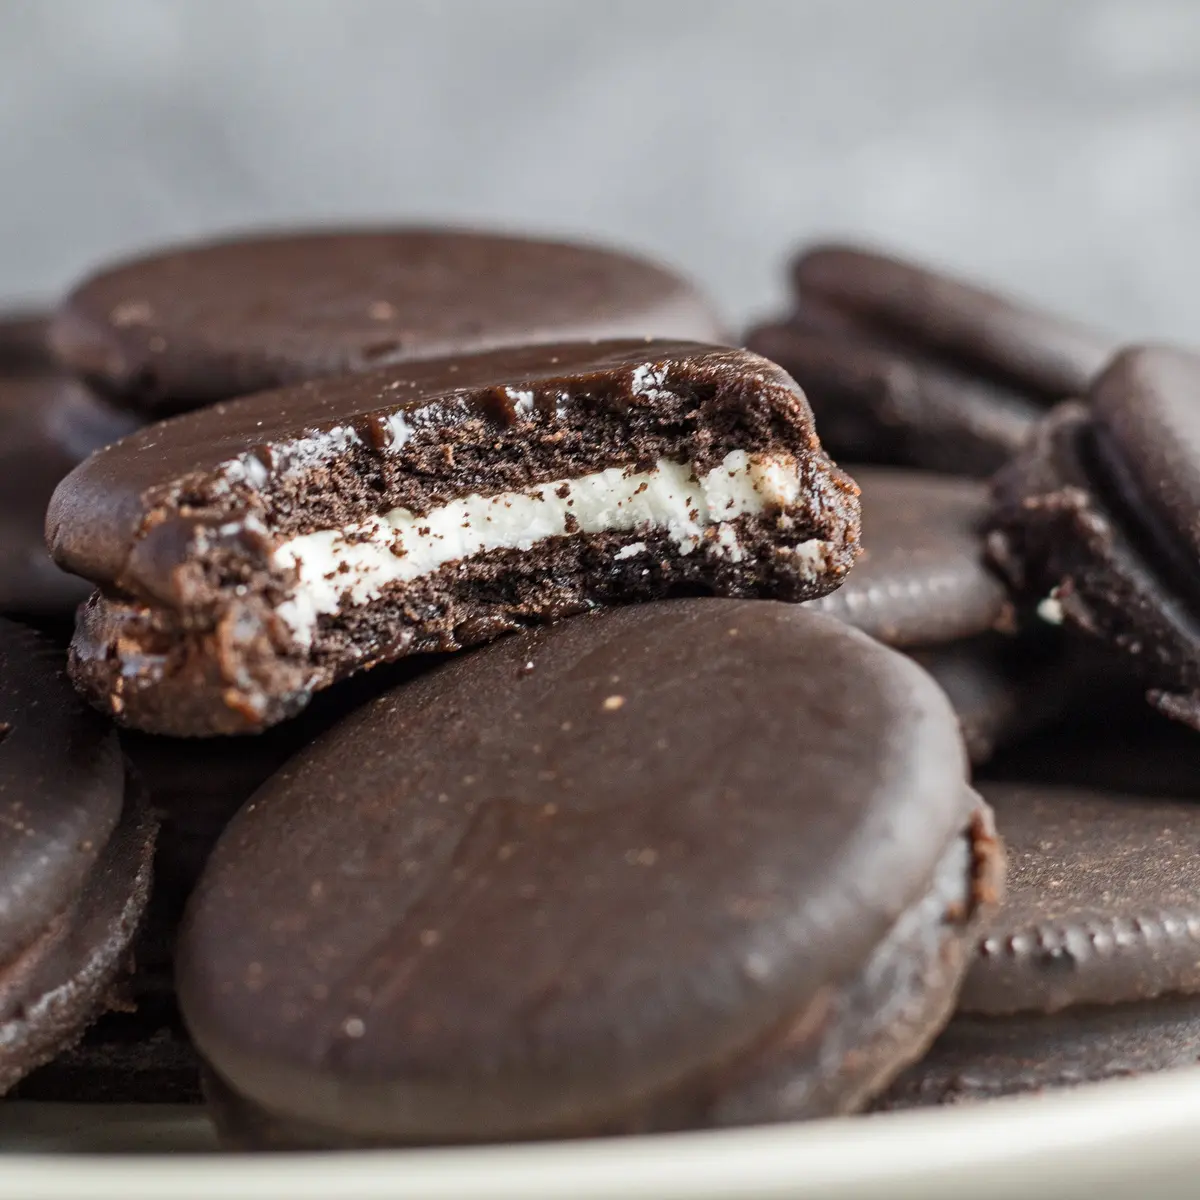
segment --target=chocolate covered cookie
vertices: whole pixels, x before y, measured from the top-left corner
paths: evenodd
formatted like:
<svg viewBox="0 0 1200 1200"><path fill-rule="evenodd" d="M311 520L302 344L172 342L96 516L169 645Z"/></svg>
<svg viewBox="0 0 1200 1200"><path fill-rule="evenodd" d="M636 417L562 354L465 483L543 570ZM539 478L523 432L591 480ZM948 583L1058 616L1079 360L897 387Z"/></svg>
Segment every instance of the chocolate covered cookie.
<svg viewBox="0 0 1200 1200"><path fill-rule="evenodd" d="M641 341L516 349L318 382L198 411L141 431L89 459L57 488L46 530L56 562L100 587L80 613L71 659L72 678L90 700L126 724L152 732L197 735L258 730L300 710L316 690L383 660L479 643L523 626L613 603L649 600L679 589L802 601L836 588L858 551L858 491L822 452L805 398L782 370L749 353L688 343Z"/></svg>
<svg viewBox="0 0 1200 1200"><path fill-rule="evenodd" d="M1200 922L1200 809L1195 802L1075 789L985 783L983 787L1006 843L1009 867L1007 899L990 919L963 986L957 1015L924 1059L898 1079L882 1103L888 1107L977 1099L1194 1064L1200 1060L1200 960L1195 948Z"/></svg>
<svg viewBox="0 0 1200 1200"><path fill-rule="evenodd" d="M1150 704L1165 714L1200 730L1200 580L1194 560L1200 545L1196 517L1200 502L1200 357L1167 347L1142 347L1123 352L1097 380L1084 404L1064 404L1041 423L1026 449L996 478L988 544L992 560L1014 589L1046 617L1099 639L1143 679Z"/></svg>
<svg viewBox="0 0 1200 1200"><path fill-rule="evenodd" d="M77 286L55 316L51 339L64 365L122 402L160 416L244 394L325 376L361 372L391 364L525 344L651 336L721 342L723 333L704 297L676 274L633 256L597 247L465 231L430 229L382 229L265 235L169 249L103 270Z"/></svg>
<svg viewBox="0 0 1200 1200"><path fill-rule="evenodd" d="M785 319L761 324L747 333L747 346L784 366L807 392L827 446L835 454L856 460L916 466L956 474L988 476L1022 446L1034 422L1053 402L1081 394L1118 347L1114 340L1067 320L926 267L891 256L852 246L820 245L803 251L791 264L796 310Z"/></svg>
<svg viewBox="0 0 1200 1200"><path fill-rule="evenodd" d="M114 986L129 967L128 955L149 891L155 825L143 805L126 796L126 776L115 735L104 720L81 703L64 676L61 651L32 630L0 619L0 1094L33 1069L76 1042L87 1027L119 996Z"/></svg>
<svg viewBox="0 0 1200 1200"><path fill-rule="evenodd" d="M313 1146L502 1140L750 1123L854 1111L922 1050L951 1010L979 912L996 890L1000 864L987 813L969 787L954 717L941 693L911 661L841 623L791 605L695 599L625 608L530 631L449 663L361 709L290 763L254 796L222 837L192 900L180 942L178 981L185 1019L212 1070L217 1119L229 1144Z"/></svg>

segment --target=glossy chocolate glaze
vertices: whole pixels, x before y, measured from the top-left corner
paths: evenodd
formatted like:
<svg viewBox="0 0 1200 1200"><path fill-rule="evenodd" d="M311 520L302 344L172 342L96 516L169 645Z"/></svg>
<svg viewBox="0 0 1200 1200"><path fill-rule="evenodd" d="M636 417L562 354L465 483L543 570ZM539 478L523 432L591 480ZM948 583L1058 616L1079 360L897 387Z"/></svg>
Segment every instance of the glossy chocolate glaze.
<svg viewBox="0 0 1200 1200"><path fill-rule="evenodd" d="M914 664L840 623L786 604L688 600L622 609L539 629L460 658L360 710L274 776L225 831L193 899L179 949L179 984L186 1020L212 1066L240 1093L286 1119L323 1125L366 1140L458 1140L770 1119L851 1108L920 1050L944 1017L973 913L995 891L996 850L969 789L955 721L943 695ZM897 955L857 990L866 965L913 911ZM909 1019L880 1022L880 1011L903 995ZM953 846L952 877L936 882Z"/></svg>
<svg viewBox="0 0 1200 1200"><path fill-rule="evenodd" d="M680 276L639 258L603 248L466 231L410 228L263 235L170 249L104 269L75 288L55 317L51 339L64 365L137 408L163 415L307 379L367 371L392 363L477 352L510 345L650 336L722 341L722 330L706 300Z"/></svg>
<svg viewBox="0 0 1200 1200"><path fill-rule="evenodd" d="M835 587L855 559L858 536L858 488L823 455L804 396L778 367L746 352L683 343L638 341L509 350L309 384L198 411L143 430L89 459L57 489L47 517L47 536L58 563L93 579L103 590L81 614L71 665L76 682L92 700L123 722L156 733L205 734L259 729L303 708L313 690L384 659L478 643L536 621L682 589L804 600ZM715 544L690 553L661 529L579 534L473 556L385 591L373 601L321 619L311 644L301 645L276 612L294 581L294 571L270 559L282 539L316 529L336 529L397 506L419 513L468 493L493 494L617 466L641 469L663 458L710 471L731 451L788 455L800 474L795 503L737 518L738 556ZM790 553L792 546L814 540L821 545L815 561ZM636 542L647 548L646 561L616 556Z"/></svg>
<svg viewBox="0 0 1200 1200"><path fill-rule="evenodd" d="M829 243L801 251L792 264L792 280L801 301L810 296L843 309L864 321L985 374L1050 401L1081 395L1119 347L1118 341L1067 319L921 265L867 249Z"/></svg>

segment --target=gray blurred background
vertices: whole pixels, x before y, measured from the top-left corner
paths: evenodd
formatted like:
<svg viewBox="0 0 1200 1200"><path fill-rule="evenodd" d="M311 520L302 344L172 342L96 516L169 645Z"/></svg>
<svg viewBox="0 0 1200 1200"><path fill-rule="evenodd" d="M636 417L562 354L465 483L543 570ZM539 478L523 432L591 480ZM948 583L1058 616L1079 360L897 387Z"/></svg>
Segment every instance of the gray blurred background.
<svg viewBox="0 0 1200 1200"><path fill-rule="evenodd" d="M800 240L831 233L866 237L994 279L1124 333L1200 339L1200 0L594 0L590 3L542 0L0 0L0 299L48 298L104 258L164 241L252 225L339 219L439 219L586 235L643 250L682 267L708 286L732 322L780 303L783 255Z"/></svg>

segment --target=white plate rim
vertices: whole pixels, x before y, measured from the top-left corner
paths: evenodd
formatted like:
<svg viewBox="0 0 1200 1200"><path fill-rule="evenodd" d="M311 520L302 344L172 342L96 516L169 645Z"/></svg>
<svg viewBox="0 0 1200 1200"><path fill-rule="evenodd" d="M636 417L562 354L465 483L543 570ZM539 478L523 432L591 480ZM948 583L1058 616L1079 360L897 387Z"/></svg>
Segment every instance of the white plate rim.
<svg viewBox="0 0 1200 1200"><path fill-rule="evenodd" d="M1183 1176L1200 1185L1200 1067L1145 1078L1111 1081L1053 1093L955 1107L724 1131L501 1146L319 1154L217 1155L6 1154L0 1161L0 1196L47 1200L213 1200L235 1196L305 1200L439 1200L467 1196L483 1200L591 1200L620 1196L632 1200L713 1200L886 1195L892 1200L960 1196L1147 1194L1147 1185Z"/></svg>

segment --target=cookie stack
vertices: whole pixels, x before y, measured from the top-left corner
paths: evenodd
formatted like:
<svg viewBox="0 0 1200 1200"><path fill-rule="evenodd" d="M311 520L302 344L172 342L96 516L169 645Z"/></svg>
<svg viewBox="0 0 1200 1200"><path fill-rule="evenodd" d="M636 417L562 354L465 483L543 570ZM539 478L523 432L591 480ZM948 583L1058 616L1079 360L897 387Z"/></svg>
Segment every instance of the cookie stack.
<svg viewBox="0 0 1200 1200"><path fill-rule="evenodd" d="M44 389L13 412L41 417L63 402L109 421L49 421L70 457L35 446L24 464L50 481L33 499L50 554L24 538L50 603L0 598L5 612L46 625L0 624L0 946L0 1086L31 1099L186 1100L204 1094L226 1145L245 1148L382 1146L560 1137L740 1125L992 1094L1183 1062L1193 1018L1188 846L1200 833L1187 802L1133 771L1124 797L1070 778L1071 747L1113 720L1124 731L1142 660L1159 710L1188 719L1196 689L1180 590L1189 487L1182 355L1125 353L1097 335L916 267L853 249L817 249L796 260L797 312L732 348L704 297L671 270L604 248L429 228L274 235L176 249L105 269L76 287L43 328L15 326L0 395L20 368ZM1001 903L1004 864L989 802L1010 842L1009 899ZM68 650L52 639L82 585ZM1144 869L1168 845L1180 869Z"/></svg>

